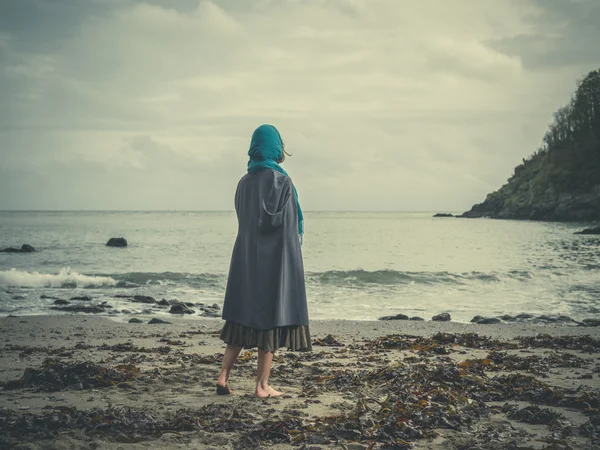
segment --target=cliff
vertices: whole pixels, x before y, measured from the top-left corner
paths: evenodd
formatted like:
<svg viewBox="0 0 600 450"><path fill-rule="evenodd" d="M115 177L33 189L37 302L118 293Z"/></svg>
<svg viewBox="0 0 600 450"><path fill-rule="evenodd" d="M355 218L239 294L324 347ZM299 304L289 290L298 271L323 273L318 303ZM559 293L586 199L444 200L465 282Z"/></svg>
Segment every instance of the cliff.
<svg viewBox="0 0 600 450"><path fill-rule="evenodd" d="M580 83L569 104L559 109L554 115L554 120L543 139L543 145L531 156L516 167L514 173L500 189L488 195L484 202L477 204L461 216L469 218L480 217L558 221L600 221L600 69L589 73Z"/></svg>

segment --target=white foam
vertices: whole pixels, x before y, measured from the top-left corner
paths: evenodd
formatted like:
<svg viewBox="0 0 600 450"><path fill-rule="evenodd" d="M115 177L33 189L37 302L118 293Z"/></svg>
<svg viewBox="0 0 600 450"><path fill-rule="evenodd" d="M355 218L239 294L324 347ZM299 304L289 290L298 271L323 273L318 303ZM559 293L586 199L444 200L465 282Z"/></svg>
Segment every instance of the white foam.
<svg viewBox="0 0 600 450"><path fill-rule="evenodd" d="M0 271L0 286L9 287L51 287L55 288L64 287L89 287L112 286L116 285L116 281L112 277L93 276L83 275L76 272L67 267L60 270L59 274L48 274L36 272L29 272L13 269L6 271Z"/></svg>

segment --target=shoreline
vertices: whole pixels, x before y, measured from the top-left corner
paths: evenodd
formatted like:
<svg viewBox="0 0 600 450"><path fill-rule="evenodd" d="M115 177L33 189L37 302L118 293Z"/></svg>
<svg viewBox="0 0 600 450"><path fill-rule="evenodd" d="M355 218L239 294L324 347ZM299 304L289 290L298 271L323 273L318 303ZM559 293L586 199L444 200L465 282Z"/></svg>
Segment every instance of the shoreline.
<svg viewBox="0 0 600 450"><path fill-rule="evenodd" d="M232 375L233 396L217 396L213 390L224 345L218 338L222 320L173 318L171 324L122 323L105 317L72 315L1 317L0 372L0 428L7 428L0 448L30 449L105 448L246 448L342 448L406 448L449 449L481 445L485 448L509 448L510 443L542 449L556 433L573 449L591 449L600 443L600 328L524 324L498 324L484 325L451 322L315 320L310 325L314 348L310 353L277 352L273 363L272 385L288 394L283 398L260 400L253 397L253 379L257 351L244 351ZM492 435L498 446L485 446ZM393 447L386 435L396 440Z"/></svg>

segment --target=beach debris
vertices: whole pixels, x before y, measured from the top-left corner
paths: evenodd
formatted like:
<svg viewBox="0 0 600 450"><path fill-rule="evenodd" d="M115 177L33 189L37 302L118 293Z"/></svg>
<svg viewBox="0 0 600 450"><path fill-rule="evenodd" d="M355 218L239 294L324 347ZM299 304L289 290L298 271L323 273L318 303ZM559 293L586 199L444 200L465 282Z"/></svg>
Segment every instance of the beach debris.
<svg viewBox="0 0 600 450"><path fill-rule="evenodd" d="M564 423L567 421L564 415L548 408L541 408L537 405L532 405L519 409L518 405L512 405L507 403L502 408L502 412L506 413L508 418L526 423L539 425L543 424L547 425L558 422L559 424Z"/></svg>
<svg viewBox="0 0 600 450"><path fill-rule="evenodd" d="M399 313L401 314L398 314L390 316L384 316L379 318L378 320L409 320L409 318L407 315L403 314Z"/></svg>
<svg viewBox="0 0 600 450"><path fill-rule="evenodd" d="M113 247L120 247L120 248L129 246L128 245L127 241L125 238L121 237L119 238L110 238L106 245L106 246Z"/></svg>
<svg viewBox="0 0 600 450"><path fill-rule="evenodd" d="M126 342L124 343L115 344L113 345L103 344L97 347L99 351L100 350L106 351L125 352L153 353L168 354L171 350L171 348L167 346L163 346L155 348L138 347L132 342Z"/></svg>
<svg viewBox="0 0 600 450"><path fill-rule="evenodd" d="M318 338L313 341L312 345L321 346L343 346L345 345L333 336L329 334L323 338L322 339Z"/></svg>
<svg viewBox="0 0 600 450"><path fill-rule="evenodd" d="M170 324L172 323L158 318L153 318L147 323L150 324Z"/></svg>
<svg viewBox="0 0 600 450"><path fill-rule="evenodd" d="M54 359L47 358L39 369L27 368L20 379L7 382L2 385L6 391L21 388L32 388L36 391L53 392L63 390L80 383L82 389L89 389L93 387L108 387L124 381L135 380L141 371L135 365L120 365L113 367L101 366L90 362L74 363L67 363Z"/></svg>
<svg viewBox="0 0 600 450"><path fill-rule="evenodd" d="M30 245L28 244L23 244L20 248L8 247L9 248L0 249L0 252L9 253L31 253L36 251L36 249Z"/></svg>
<svg viewBox="0 0 600 450"><path fill-rule="evenodd" d="M443 313L433 316L431 320L436 321L446 322L451 320L451 317L449 313Z"/></svg>
<svg viewBox="0 0 600 450"><path fill-rule="evenodd" d="M171 307L169 311L169 313L174 314L191 314L195 313L195 311L191 309L185 304L181 302L172 302Z"/></svg>

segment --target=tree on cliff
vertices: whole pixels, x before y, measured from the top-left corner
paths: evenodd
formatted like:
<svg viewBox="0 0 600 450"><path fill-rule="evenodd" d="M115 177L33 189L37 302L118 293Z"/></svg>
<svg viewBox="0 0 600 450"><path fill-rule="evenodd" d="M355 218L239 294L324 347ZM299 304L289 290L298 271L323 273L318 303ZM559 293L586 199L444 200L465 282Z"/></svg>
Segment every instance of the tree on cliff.
<svg viewBox="0 0 600 450"><path fill-rule="evenodd" d="M490 194L483 203L476 205L462 216L467 217L483 217L542 220L600 220L600 70L594 70L578 83L578 88L567 105L558 109L554 115L554 119L544 137L542 146L531 156L516 167L514 173L505 185L497 191Z"/></svg>

